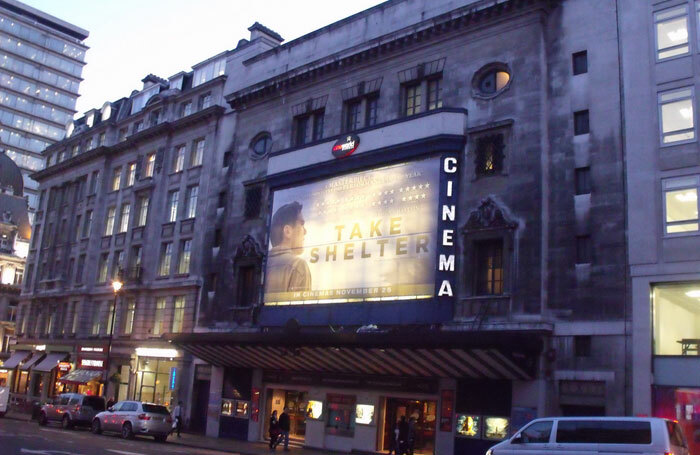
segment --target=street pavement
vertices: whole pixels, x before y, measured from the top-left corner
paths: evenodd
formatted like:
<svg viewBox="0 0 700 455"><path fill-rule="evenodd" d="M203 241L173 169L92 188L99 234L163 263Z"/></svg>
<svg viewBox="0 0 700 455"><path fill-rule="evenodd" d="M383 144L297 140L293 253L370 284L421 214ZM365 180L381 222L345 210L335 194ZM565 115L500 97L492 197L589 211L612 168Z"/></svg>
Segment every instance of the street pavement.
<svg viewBox="0 0 700 455"><path fill-rule="evenodd" d="M63 430L58 426L50 425L46 427L41 427L35 422L29 422L6 419L0 419L0 455L162 455L166 454L183 455L230 455L232 452L226 452L182 446L170 442L158 443L151 438L139 437L133 440L124 440L116 435L94 435L86 429Z"/></svg>

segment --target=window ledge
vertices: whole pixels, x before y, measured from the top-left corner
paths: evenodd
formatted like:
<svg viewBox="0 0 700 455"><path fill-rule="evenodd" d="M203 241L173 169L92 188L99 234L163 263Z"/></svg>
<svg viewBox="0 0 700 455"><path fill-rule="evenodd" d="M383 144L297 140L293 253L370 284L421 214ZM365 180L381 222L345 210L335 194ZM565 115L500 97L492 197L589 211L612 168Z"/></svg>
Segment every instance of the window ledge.
<svg viewBox="0 0 700 455"><path fill-rule="evenodd" d="M177 171L173 171L168 174L170 176L179 175L177 174L182 174L184 170L181 170Z"/></svg>
<svg viewBox="0 0 700 455"><path fill-rule="evenodd" d="M668 234L664 234L662 238L665 239L673 239L678 238L693 237L700 236L700 231L693 231L691 232L678 233Z"/></svg>
<svg viewBox="0 0 700 455"><path fill-rule="evenodd" d="M203 167L203 164L199 164L197 165L191 166L187 169L190 170L201 168Z"/></svg>
<svg viewBox="0 0 700 455"><path fill-rule="evenodd" d="M170 275L159 275L155 277L155 280L166 280L171 278Z"/></svg>
<svg viewBox="0 0 700 455"><path fill-rule="evenodd" d="M183 274L178 273L173 276L173 278L187 278L189 277L189 273L181 273Z"/></svg>

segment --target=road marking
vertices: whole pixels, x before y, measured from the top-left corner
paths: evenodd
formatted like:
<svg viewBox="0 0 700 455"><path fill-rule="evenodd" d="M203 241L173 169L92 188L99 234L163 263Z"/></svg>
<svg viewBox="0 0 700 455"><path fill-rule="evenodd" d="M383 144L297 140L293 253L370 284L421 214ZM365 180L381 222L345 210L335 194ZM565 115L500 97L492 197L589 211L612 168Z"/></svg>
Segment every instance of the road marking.
<svg viewBox="0 0 700 455"><path fill-rule="evenodd" d="M146 455L142 453L141 453L125 451L111 449L107 449L107 451L117 453L123 455Z"/></svg>

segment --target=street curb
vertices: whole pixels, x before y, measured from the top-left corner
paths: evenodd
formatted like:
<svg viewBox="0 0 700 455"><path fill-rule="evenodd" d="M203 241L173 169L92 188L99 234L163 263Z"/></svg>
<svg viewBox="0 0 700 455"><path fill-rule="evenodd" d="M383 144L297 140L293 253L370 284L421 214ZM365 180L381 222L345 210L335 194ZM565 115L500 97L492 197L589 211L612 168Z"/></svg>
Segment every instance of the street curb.
<svg viewBox="0 0 700 455"><path fill-rule="evenodd" d="M3 417L3 418L8 419L19 421L28 422L32 422L32 421L31 417L25 418L18 416L9 414L5 414Z"/></svg>
<svg viewBox="0 0 700 455"><path fill-rule="evenodd" d="M201 444L190 444L174 440L171 440L169 437L168 443L180 446L201 449L219 451L233 454L242 455L257 455L257 453L252 452L248 452L234 451L229 449L219 448L214 447Z"/></svg>

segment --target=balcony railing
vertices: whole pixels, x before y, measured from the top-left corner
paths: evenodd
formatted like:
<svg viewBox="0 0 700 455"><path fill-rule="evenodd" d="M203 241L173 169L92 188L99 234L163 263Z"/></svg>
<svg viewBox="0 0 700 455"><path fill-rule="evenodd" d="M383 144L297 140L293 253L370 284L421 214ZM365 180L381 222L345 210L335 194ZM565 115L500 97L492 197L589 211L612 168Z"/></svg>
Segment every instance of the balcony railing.
<svg viewBox="0 0 700 455"><path fill-rule="evenodd" d="M494 295L490 296L479 296L464 298L459 301L455 310L455 317L459 319L482 320L491 318L502 319L508 318L512 312L512 303L510 295Z"/></svg>

